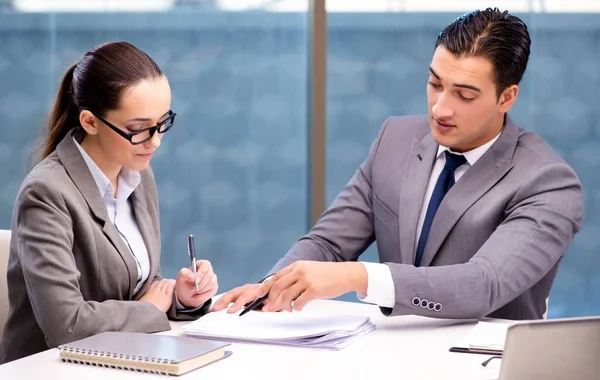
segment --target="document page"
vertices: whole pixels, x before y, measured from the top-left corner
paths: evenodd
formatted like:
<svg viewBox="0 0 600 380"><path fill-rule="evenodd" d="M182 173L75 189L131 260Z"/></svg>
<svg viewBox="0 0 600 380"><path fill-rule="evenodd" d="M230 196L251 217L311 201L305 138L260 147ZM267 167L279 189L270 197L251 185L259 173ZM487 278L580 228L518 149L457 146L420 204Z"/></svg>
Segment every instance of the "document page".
<svg viewBox="0 0 600 380"><path fill-rule="evenodd" d="M472 349L503 350L507 332L507 330L511 323L500 323L478 322L465 336L456 346L460 347Z"/></svg>
<svg viewBox="0 0 600 380"><path fill-rule="evenodd" d="M299 312L290 312L284 311L275 313L255 311L246 314L240 317L238 313L234 314L229 314L225 311L210 313L187 325L183 329L187 335L211 339L225 340L241 342L249 342L307 346L336 349L348 343L358 336L361 336L375 329L368 316L330 313L324 313L306 310Z"/></svg>

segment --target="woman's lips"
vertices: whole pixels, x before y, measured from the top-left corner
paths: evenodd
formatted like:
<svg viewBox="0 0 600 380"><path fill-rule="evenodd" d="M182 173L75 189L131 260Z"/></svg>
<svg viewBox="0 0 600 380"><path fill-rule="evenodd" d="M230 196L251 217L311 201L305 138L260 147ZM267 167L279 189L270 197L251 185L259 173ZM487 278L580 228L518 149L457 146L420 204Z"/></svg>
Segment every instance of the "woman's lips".
<svg viewBox="0 0 600 380"><path fill-rule="evenodd" d="M153 155L153 153L149 153L145 154L139 154L137 155L144 159L151 159Z"/></svg>

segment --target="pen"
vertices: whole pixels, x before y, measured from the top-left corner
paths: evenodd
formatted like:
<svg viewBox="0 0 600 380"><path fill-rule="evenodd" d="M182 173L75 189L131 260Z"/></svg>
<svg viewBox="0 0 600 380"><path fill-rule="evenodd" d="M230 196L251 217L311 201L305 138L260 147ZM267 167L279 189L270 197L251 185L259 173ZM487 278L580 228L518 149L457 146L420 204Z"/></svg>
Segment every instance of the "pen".
<svg viewBox="0 0 600 380"><path fill-rule="evenodd" d="M267 293L267 294L257 299L248 305L239 315L240 316L242 316L248 312L256 308L265 301L268 297L269 293Z"/></svg>
<svg viewBox="0 0 600 380"><path fill-rule="evenodd" d="M195 247L194 238L192 234L190 234L187 239L188 247L188 252L190 256L191 261L192 269L194 276L195 287L197 292L199 291L198 286L198 285L195 281L196 273L197 275L196 260Z"/></svg>
<svg viewBox="0 0 600 380"><path fill-rule="evenodd" d="M267 298L268 298L269 294L268 292L267 294L257 299L248 305L238 316L242 316L248 312L256 308L262 304ZM295 300L302 294L300 294L293 300Z"/></svg>

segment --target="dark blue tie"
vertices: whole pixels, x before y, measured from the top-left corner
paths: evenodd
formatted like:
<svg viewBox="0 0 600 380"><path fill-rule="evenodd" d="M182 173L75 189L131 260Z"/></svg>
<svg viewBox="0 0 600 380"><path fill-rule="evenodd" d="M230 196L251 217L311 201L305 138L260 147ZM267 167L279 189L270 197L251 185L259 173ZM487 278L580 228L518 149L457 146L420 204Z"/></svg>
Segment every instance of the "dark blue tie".
<svg viewBox="0 0 600 380"><path fill-rule="evenodd" d="M467 159L462 155L457 155L445 150L446 160L445 164L440 174L434 188L427 210L417 248L415 262L415 266L419 267L434 217L438 208L446 194L455 183L454 173L457 168L465 163Z"/></svg>

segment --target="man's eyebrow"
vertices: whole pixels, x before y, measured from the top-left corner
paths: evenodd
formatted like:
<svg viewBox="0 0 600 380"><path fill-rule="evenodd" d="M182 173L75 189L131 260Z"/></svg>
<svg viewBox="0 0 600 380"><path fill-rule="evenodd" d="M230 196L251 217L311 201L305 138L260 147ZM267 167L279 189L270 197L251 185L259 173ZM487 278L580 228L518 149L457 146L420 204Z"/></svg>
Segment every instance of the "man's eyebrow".
<svg viewBox="0 0 600 380"><path fill-rule="evenodd" d="M454 83L453 86L456 87L468 89L473 91L481 93L482 91L481 89L475 86L467 84ZM428 67L430 72L436 79L441 80L440 76L434 71L432 67Z"/></svg>
<svg viewBox="0 0 600 380"><path fill-rule="evenodd" d="M436 79L441 80L440 76L435 72L431 66L429 68L430 73L436 78Z"/></svg>
<svg viewBox="0 0 600 380"><path fill-rule="evenodd" d="M480 93L482 92L481 89L475 86L467 84L452 84L456 87L468 89L476 92Z"/></svg>

